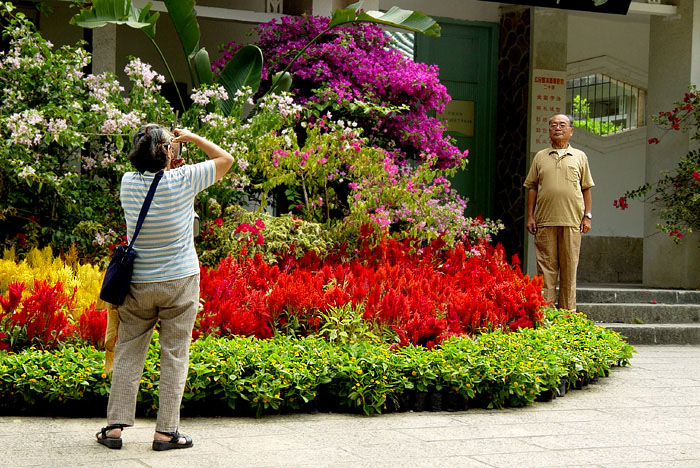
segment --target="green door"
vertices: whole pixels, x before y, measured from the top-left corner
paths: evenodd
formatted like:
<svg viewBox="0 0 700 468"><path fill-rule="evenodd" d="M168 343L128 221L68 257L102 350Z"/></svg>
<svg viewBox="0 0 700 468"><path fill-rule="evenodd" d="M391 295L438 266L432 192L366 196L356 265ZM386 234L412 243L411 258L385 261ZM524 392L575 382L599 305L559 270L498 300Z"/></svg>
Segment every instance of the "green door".
<svg viewBox="0 0 700 468"><path fill-rule="evenodd" d="M468 22L451 19L437 19L442 28L441 37L431 38L420 34L416 35L415 52L415 61L439 65L441 82L445 85L453 101L447 109L450 114L460 116L460 121L473 120L466 130L463 126L456 126L459 136L455 136L457 145L461 150L469 149L469 162L467 169L457 174L452 181L453 186L463 196L469 199L466 212L470 216L480 215L487 217L493 216L495 167L496 86L497 82L498 25L494 23Z"/></svg>

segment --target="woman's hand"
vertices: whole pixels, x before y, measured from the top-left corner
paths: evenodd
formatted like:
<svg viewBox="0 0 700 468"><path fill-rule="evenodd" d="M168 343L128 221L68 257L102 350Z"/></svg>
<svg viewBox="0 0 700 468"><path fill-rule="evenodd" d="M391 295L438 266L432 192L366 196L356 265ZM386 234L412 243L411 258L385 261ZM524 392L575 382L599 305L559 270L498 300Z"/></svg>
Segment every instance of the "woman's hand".
<svg viewBox="0 0 700 468"><path fill-rule="evenodd" d="M195 142L196 139L199 138L196 134L186 129L176 129L173 131L174 137L171 141L175 143L180 143Z"/></svg>
<svg viewBox="0 0 700 468"><path fill-rule="evenodd" d="M183 129L175 129L173 133L174 133L174 138L171 139L171 145L174 144L181 146L178 152L177 150L178 156L182 156L182 148L185 143L189 141L194 141L195 134L187 130ZM172 157L169 168L171 169L175 169L179 167L185 163L184 158L180 157Z"/></svg>
<svg viewBox="0 0 700 468"><path fill-rule="evenodd" d="M179 167L185 163L184 158L172 158L170 161L169 169L175 169Z"/></svg>
<svg viewBox="0 0 700 468"><path fill-rule="evenodd" d="M216 144L185 129L175 129L173 133L175 137L171 142L178 143L184 143L191 142L197 145L210 159L214 161L216 168L216 181L220 180L232 166L234 159L229 153Z"/></svg>

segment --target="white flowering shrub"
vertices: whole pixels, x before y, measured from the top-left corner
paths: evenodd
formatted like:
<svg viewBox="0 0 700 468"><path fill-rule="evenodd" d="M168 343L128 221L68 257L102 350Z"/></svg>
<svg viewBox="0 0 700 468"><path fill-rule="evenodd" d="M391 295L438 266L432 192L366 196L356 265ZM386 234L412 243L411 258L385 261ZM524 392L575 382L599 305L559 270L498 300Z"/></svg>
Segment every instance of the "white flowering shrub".
<svg viewBox="0 0 700 468"><path fill-rule="evenodd" d="M75 243L86 253L105 248L119 239L123 220L118 201L118 190L121 174L132 167L125 156L134 130L147 121L173 121L173 111L158 91L164 78L138 59L133 59L125 69L133 84L128 95L113 75L87 75L82 71L90 61L89 54L79 46L56 48L41 36L20 13L14 14L9 4L2 2L0 12L10 25L3 31L9 40L9 50L0 53L0 194L0 241L17 245L49 244L62 248Z"/></svg>
<svg viewBox="0 0 700 468"><path fill-rule="evenodd" d="M79 46L56 49L19 13L15 15L8 3L0 2L0 14L8 19L9 50L0 53L0 175L0 242L17 246L51 245L60 250L77 243L83 255L104 258L124 234L123 217L118 198L121 174L133 169L126 156L131 148L131 136L143 123L154 122L169 127L175 122L175 112L159 92L165 78L153 70L150 65L132 57L124 70L131 82L128 93L112 74L93 75L82 72L91 57ZM249 120L244 121L222 114L215 102L229 98L223 87L213 85L194 90L191 96L193 103L178 123L219 144L236 157L236 163L224 179L198 196L196 209L203 221L220 215L228 205L239 202L244 194L254 199L260 188L259 172L249 165L260 136L277 130L298 117L301 109L289 96L269 96ZM237 109L253 105L249 88L236 93L234 105ZM195 147L187 147L183 155L189 164L204 160L206 156Z"/></svg>

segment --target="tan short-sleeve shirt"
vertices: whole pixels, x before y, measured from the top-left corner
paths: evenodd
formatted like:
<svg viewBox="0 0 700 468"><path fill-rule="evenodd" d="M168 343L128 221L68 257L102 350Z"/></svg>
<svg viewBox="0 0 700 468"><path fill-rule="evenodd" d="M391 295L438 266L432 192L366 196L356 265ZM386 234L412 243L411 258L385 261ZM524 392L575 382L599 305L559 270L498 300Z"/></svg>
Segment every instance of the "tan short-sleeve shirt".
<svg viewBox="0 0 700 468"><path fill-rule="evenodd" d="M590 171L587 157L585 153L569 146L564 156L559 156L557 150L550 147L538 152L535 156L524 184L525 187L537 190L536 210L534 214L537 226L565 226L576 227L580 226L585 208L582 191L594 186Z"/></svg>

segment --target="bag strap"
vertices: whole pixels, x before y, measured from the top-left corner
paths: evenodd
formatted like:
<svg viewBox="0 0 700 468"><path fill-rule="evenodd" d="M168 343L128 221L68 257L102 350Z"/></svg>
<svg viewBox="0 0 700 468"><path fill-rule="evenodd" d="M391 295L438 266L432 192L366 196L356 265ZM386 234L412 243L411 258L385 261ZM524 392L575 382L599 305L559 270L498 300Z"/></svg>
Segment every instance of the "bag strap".
<svg viewBox="0 0 700 468"><path fill-rule="evenodd" d="M128 249L132 249L135 240L140 232L141 228L151 204L157 186L165 171L161 170L155 175L145 199L142 206L132 239L131 240Z"/></svg>

